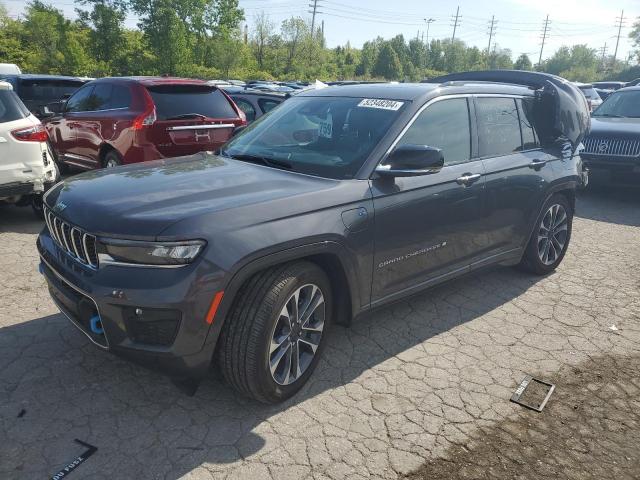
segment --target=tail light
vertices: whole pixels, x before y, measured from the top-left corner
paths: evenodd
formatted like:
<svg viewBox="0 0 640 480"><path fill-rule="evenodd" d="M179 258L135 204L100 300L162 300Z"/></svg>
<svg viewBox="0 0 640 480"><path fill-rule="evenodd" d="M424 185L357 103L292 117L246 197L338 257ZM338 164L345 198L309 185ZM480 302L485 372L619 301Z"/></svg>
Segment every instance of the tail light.
<svg viewBox="0 0 640 480"><path fill-rule="evenodd" d="M144 112L133 121L133 130L140 130L145 127L153 125L157 119L156 111L154 103L149 93L145 91L144 100L145 104L145 108Z"/></svg>
<svg viewBox="0 0 640 480"><path fill-rule="evenodd" d="M27 142L45 142L49 139L48 134L43 125L37 125L32 127L24 128L11 131L12 136L17 140Z"/></svg>
<svg viewBox="0 0 640 480"><path fill-rule="evenodd" d="M140 130L146 126L150 126L154 124L157 118L155 108L153 107L149 110L148 110L134 120L133 125L133 130Z"/></svg>
<svg viewBox="0 0 640 480"><path fill-rule="evenodd" d="M246 125L247 123L247 119L246 114L242 110L238 108L238 113L241 120L241 125Z"/></svg>

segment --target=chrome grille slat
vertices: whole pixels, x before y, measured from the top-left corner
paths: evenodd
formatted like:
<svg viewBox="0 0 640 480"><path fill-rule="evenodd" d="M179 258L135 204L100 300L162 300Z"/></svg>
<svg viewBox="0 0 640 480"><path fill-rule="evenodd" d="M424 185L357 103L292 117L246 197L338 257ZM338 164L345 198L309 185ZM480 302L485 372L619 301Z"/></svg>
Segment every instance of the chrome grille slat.
<svg viewBox="0 0 640 480"><path fill-rule="evenodd" d="M62 220L45 207L45 222L52 238L59 247L72 257L83 264L94 268L98 268L96 246L96 236L86 233Z"/></svg>
<svg viewBox="0 0 640 480"><path fill-rule="evenodd" d="M603 137L595 137L589 136L583 141L584 149L582 153L589 155L596 155L614 157L632 158L640 156L640 141L631 139ZM600 148L603 143L607 145L603 152Z"/></svg>

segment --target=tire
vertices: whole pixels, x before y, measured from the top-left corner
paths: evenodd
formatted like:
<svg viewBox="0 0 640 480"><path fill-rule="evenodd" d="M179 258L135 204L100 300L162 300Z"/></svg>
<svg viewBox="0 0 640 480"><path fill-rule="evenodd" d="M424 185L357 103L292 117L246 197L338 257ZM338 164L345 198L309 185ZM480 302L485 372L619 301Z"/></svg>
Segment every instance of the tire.
<svg viewBox="0 0 640 480"><path fill-rule="evenodd" d="M569 245L572 231L573 209L565 196L560 194L555 194L546 201L537 220L519 267L524 270L539 275L545 275L554 271L562 261ZM548 231L547 227L555 223L555 227Z"/></svg>
<svg viewBox="0 0 640 480"><path fill-rule="evenodd" d="M31 199L31 206L33 211L37 218L42 219L40 220L44 219L43 199L43 195L33 195Z"/></svg>
<svg viewBox="0 0 640 480"><path fill-rule="evenodd" d="M103 168L111 168L116 167L122 165L122 161L120 155L114 150L109 150L105 155L103 159Z"/></svg>
<svg viewBox="0 0 640 480"><path fill-rule="evenodd" d="M238 391L263 403L277 403L290 398L303 386L313 371L321 355L331 322L332 302L331 286L328 278L322 269L310 262L300 261L272 268L258 273L245 283L239 291L223 328L217 349L218 364L226 381ZM305 321L287 329L290 324L283 312L289 312L295 303L296 292L301 313L310 298L318 305L306 322L307 328L303 328ZM310 343L314 343L318 346L314 350ZM318 292L325 302L320 302ZM294 361L297 347L299 354ZM272 371L271 364L277 367ZM296 365L301 367L297 372Z"/></svg>

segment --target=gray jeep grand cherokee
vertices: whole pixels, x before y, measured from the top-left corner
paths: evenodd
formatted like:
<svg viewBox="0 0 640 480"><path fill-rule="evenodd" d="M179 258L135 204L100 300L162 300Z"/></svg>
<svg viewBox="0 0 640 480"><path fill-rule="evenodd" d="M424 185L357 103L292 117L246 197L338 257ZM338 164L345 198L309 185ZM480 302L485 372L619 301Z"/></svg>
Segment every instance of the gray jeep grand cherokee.
<svg viewBox="0 0 640 480"><path fill-rule="evenodd" d="M590 124L587 104L578 89L558 77L525 72L476 72L445 77L421 84L386 84L343 86L301 93L242 131L219 152L84 173L58 184L45 196L47 225L38 239L41 269L58 308L97 346L163 371L192 392L213 362L234 388L263 402L277 402L292 396L313 373L332 323L349 323L352 318L430 286L491 264L519 265L536 274L550 273L562 260L570 241L576 187L584 180L577 149Z"/></svg>

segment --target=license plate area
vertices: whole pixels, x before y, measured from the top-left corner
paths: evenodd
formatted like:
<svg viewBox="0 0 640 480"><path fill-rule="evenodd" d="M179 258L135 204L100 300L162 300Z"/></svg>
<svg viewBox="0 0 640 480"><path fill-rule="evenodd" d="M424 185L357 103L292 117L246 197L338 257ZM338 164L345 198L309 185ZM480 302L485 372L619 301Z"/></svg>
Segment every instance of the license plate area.
<svg viewBox="0 0 640 480"><path fill-rule="evenodd" d="M49 291L52 298L60 309L72 322L77 327L95 343L104 348L108 348L108 343L102 325L97 306L93 300L72 287L64 281L51 269L45 265L43 265L48 283Z"/></svg>

